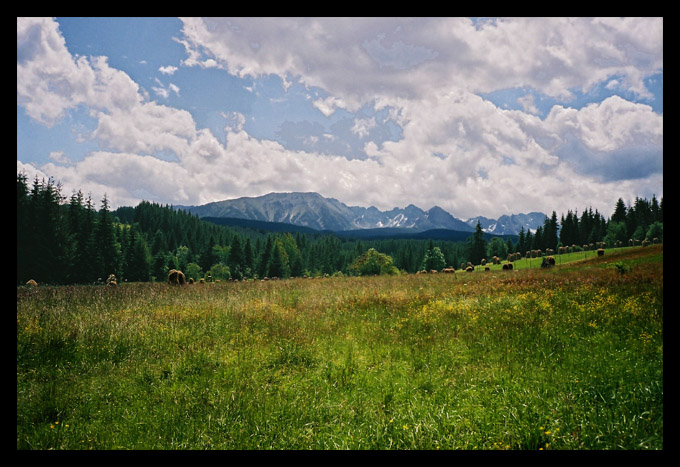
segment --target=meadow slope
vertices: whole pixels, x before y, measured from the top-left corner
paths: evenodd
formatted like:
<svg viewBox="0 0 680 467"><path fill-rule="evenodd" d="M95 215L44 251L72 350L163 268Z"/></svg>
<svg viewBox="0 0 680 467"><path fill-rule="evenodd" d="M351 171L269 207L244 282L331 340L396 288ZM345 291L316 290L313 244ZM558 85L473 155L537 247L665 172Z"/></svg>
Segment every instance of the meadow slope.
<svg viewBox="0 0 680 467"><path fill-rule="evenodd" d="M17 287L17 449L663 449L663 245L628 248L600 257L560 264L548 270L534 268L453 274L326 278L260 282L194 284L180 287L148 283L124 284L113 289L101 286Z"/></svg>

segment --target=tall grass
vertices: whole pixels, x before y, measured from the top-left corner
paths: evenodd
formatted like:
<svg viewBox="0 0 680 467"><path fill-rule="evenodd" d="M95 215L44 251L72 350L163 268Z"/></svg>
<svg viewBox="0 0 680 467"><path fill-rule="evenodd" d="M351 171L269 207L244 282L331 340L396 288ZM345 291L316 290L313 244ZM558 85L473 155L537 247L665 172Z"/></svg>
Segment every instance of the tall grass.
<svg viewBox="0 0 680 467"><path fill-rule="evenodd" d="M623 250L618 254L546 270L535 269L414 276L310 279L262 282L196 284L177 288L161 284L125 284L116 288L82 286L17 288L17 449L663 449L663 246Z"/></svg>

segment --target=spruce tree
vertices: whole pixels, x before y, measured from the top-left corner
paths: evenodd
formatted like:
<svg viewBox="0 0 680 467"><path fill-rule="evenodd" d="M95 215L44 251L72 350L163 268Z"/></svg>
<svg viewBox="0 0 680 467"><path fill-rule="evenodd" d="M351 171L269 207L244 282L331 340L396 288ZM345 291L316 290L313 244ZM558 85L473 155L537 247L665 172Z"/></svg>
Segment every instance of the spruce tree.
<svg viewBox="0 0 680 467"><path fill-rule="evenodd" d="M484 237L480 222L478 221L473 235L468 238L467 254L466 254L468 261L475 265L481 264L481 260L485 258L487 251L487 242Z"/></svg>
<svg viewBox="0 0 680 467"><path fill-rule="evenodd" d="M283 277L284 273L284 266L280 249L281 249L278 243L273 243L272 248L271 258L268 265L268 272L269 276L274 277Z"/></svg>
<svg viewBox="0 0 680 467"><path fill-rule="evenodd" d="M230 248L228 260L228 264L232 278L242 280L245 272L244 263L244 254L239 235L235 235L232 241Z"/></svg>
<svg viewBox="0 0 680 467"><path fill-rule="evenodd" d="M611 217L610 222L626 222L626 213L627 215L626 207L623 200L619 198L615 206L615 209Z"/></svg>
<svg viewBox="0 0 680 467"><path fill-rule="evenodd" d="M107 198L105 193L102 203L95 232L95 236L97 248L97 271L98 279L101 278L103 282L111 274L118 276L120 275L119 266L119 246L116 241L112 219Z"/></svg>
<svg viewBox="0 0 680 467"><path fill-rule="evenodd" d="M133 242L131 248L131 254L128 266L128 274L127 279L130 281L141 282L145 282L149 280L151 271L151 255L148 247L142 235L139 235L135 233L133 237Z"/></svg>

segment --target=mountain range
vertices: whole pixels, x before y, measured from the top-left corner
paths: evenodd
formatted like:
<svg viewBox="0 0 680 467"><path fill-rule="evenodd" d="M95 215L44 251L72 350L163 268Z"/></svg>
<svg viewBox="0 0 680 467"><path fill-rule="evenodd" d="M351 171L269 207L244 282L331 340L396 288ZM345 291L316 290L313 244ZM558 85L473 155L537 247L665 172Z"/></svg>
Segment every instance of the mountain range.
<svg viewBox="0 0 680 467"><path fill-rule="evenodd" d="M480 216L461 221L440 207L435 206L426 211L412 204L402 208L396 207L387 211L382 211L373 206L367 207L349 206L333 198L326 198L315 192L294 193L271 193L257 197L243 197L235 199L214 202L197 206L174 206L202 218L226 218L275 223L286 223L322 231L353 231L365 229L397 229L401 231L422 232L435 229L442 229L465 232L474 232L478 221L484 232L495 235L517 235L523 226L525 232L535 231L537 227L542 226L546 215L539 212L520 214L504 215L495 220Z"/></svg>

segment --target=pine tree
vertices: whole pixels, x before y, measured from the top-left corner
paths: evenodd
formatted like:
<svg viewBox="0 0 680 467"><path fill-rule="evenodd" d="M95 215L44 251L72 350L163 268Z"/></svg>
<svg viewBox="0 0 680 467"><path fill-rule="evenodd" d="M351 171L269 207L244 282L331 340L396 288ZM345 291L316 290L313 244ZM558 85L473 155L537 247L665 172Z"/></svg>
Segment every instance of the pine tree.
<svg viewBox="0 0 680 467"><path fill-rule="evenodd" d="M98 220L95 232L95 236L97 247L97 271L98 279L101 278L104 282L110 274L120 276L119 265L119 246L116 241L112 219L107 198L105 194L102 200L102 205L99 213Z"/></svg>
<svg viewBox="0 0 680 467"><path fill-rule="evenodd" d="M228 260L228 264L232 278L242 280L245 272L244 262L245 264L244 254L239 235L235 235L232 241L230 248Z"/></svg>
<svg viewBox="0 0 680 467"><path fill-rule="evenodd" d="M538 226L534 234L531 248L531 249L536 250L544 250L545 248L543 242L543 226Z"/></svg>
<svg viewBox="0 0 680 467"><path fill-rule="evenodd" d="M250 277L255 273L254 260L254 254L250 239L248 236L244 248L244 271L247 276Z"/></svg>
<svg viewBox="0 0 680 467"><path fill-rule="evenodd" d="M133 242L131 248L131 254L128 266L128 271L127 280L132 281L144 282L149 281L151 269L151 255L148 247L142 235L140 235L135 232L133 235Z"/></svg>
<svg viewBox="0 0 680 467"><path fill-rule="evenodd" d="M545 248L549 248L555 250L557 249L558 237L557 231L558 227L557 216L554 210L550 219L546 219L544 225L544 242Z"/></svg>
<svg viewBox="0 0 680 467"><path fill-rule="evenodd" d="M610 222L626 222L626 213L627 215L626 207L623 200L619 198L615 206L615 209L611 217Z"/></svg>
<svg viewBox="0 0 680 467"><path fill-rule="evenodd" d="M272 254L272 237L268 235L264 249L262 254L261 254L257 270L257 273L260 278L269 277L269 264Z"/></svg>
<svg viewBox="0 0 680 467"><path fill-rule="evenodd" d="M522 226L521 228L518 237L517 250L523 257L528 249L526 245L526 240L525 236L524 227Z"/></svg>
<svg viewBox="0 0 680 467"><path fill-rule="evenodd" d="M17 284L23 284L30 279L27 259L30 254L30 245L28 238L30 230L29 215L29 207L30 201L26 175L22 173L17 174Z"/></svg>
<svg viewBox="0 0 680 467"><path fill-rule="evenodd" d="M272 277L284 277L284 266L282 258L281 248L277 242L272 245L272 252L268 267L268 274Z"/></svg>
<svg viewBox="0 0 680 467"><path fill-rule="evenodd" d="M468 261L476 265L480 264L481 260L485 258L487 250L487 242L484 237L480 222L478 220L476 227L475 232L472 236L468 238L467 257Z"/></svg>

